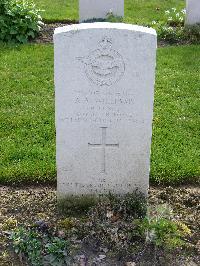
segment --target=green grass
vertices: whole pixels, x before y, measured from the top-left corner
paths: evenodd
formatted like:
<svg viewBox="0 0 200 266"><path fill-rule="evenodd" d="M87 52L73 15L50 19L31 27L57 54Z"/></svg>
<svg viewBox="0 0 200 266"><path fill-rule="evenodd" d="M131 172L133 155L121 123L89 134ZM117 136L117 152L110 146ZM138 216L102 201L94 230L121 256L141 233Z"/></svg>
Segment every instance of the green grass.
<svg viewBox="0 0 200 266"><path fill-rule="evenodd" d="M10 182L29 181L31 182L55 180L56 173L55 162L55 140L54 107L53 68L53 45L25 45L16 47L1 46L0 53L0 167L0 183ZM200 122L198 115L200 110L199 104L200 86L200 67L198 59L200 55L200 46L183 46L179 47L170 47L158 49L157 75L155 99L154 125L151 166L151 181L167 183L196 182L200 174L200 142L199 138Z"/></svg>
<svg viewBox="0 0 200 266"><path fill-rule="evenodd" d="M78 0L54 0L56 1L48 0L33 0L36 4L37 7L45 11L43 13L42 11L42 16L45 20L49 21L70 20L77 20L78 18Z"/></svg>
<svg viewBox="0 0 200 266"><path fill-rule="evenodd" d="M125 0L125 13L124 22L128 23L146 25L150 23L154 20L162 20L165 11L173 7L177 8L178 9L183 9L185 6L185 0Z"/></svg>
<svg viewBox="0 0 200 266"><path fill-rule="evenodd" d="M160 19L163 17L164 11L170 8L175 7L180 9L185 7L185 0L125 0L125 15L124 22L141 24L144 25L153 21L154 20ZM34 0L37 6L41 9L46 10L43 14L43 18L50 21L63 20L69 19L72 20L78 20L78 0L54 0L56 1L48 0Z"/></svg>
<svg viewBox="0 0 200 266"><path fill-rule="evenodd" d="M151 167L151 173L152 179L159 182L164 181L175 182L199 180L200 174L200 140L199 136L200 128L200 66L198 58L200 57L200 46L182 46L178 47L174 47L162 48L158 50L156 89L155 95L154 116L154 124L152 150Z"/></svg>
<svg viewBox="0 0 200 266"><path fill-rule="evenodd" d="M0 51L0 106L0 166L0 181L10 180L14 181L26 179L31 180L51 179L55 174L55 149L54 110L53 72L53 53L52 46L21 46L14 48L1 48Z"/></svg>

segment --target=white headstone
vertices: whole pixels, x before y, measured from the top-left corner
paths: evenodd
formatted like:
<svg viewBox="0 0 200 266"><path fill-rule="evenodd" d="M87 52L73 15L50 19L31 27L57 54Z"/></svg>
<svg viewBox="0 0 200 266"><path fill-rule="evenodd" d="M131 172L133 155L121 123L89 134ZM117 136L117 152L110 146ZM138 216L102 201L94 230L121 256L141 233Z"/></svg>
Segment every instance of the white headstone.
<svg viewBox="0 0 200 266"><path fill-rule="evenodd" d="M199 23L200 25L200 0L186 0L186 25L193 25Z"/></svg>
<svg viewBox="0 0 200 266"><path fill-rule="evenodd" d="M60 198L71 195L91 195L111 192L121 194L132 192L138 188L142 193L147 194L149 179L151 137L152 133L152 125L156 47L157 39L154 29L125 24L103 23L88 23L57 28L54 35L55 55L55 77L56 111L57 165L58 194Z"/></svg>
<svg viewBox="0 0 200 266"><path fill-rule="evenodd" d="M123 17L124 15L124 0L79 0L79 18L80 22L81 22L92 19L105 19L108 13L112 12L112 14L116 16Z"/></svg>

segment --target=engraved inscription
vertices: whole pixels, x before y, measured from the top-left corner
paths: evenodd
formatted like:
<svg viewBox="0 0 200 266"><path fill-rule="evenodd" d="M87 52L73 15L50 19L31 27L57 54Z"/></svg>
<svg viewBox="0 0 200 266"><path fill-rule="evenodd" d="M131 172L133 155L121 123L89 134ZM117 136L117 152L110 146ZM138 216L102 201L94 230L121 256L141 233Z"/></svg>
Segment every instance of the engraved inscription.
<svg viewBox="0 0 200 266"><path fill-rule="evenodd" d="M100 41L98 49L90 53L87 57L79 58L84 64L85 72L87 76L91 81L99 86L103 86L104 85L109 86L115 83L121 79L125 71L125 66L124 61L122 57L118 52L113 49L112 48L112 41L109 37L105 37Z"/></svg>
<svg viewBox="0 0 200 266"><path fill-rule="evenodd" d="M106 173L106 148L109 147L118 147L119 149L119 144L107 144L106 141L106 131L107 127L101 127L102 131L102 139L101 143L93 143L95 144L88 143L88 146L90 146L94 148L100 148L102 153L101 166L101 173Z"/></svg>
<svg viewBox="0 0 200 266"><path fill-rule="evenodd" d="M110 91L106 88L101 90L93 90L83 91L79 90L75 91L72 101L77 105L76 111L75 111L67 116L62 117L61 121L66 121L74 123L86 122L97 123L102 123L107 126L113 123L122 121L126 121L129 123L136 123L138 120L135 115L132 108L135 104L135 97L134 93L130 90L125 89L121 90ZM129 106L131 108L125 108Z"/></svg>

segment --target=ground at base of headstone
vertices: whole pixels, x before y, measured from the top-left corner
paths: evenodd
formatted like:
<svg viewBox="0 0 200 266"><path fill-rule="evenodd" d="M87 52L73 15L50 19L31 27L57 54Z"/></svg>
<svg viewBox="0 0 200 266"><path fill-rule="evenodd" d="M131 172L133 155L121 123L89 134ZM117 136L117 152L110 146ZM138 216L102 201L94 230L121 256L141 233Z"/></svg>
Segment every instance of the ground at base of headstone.
<svg viewBox="0 0 200 266"><path fill-rule="evenodd" d="M55 22L57 23L52 23L44 24L41 31L39 35L36 39L33 40L34 43L53 43L53 35L55 28L60 27L67 26L74 23L74 22L69 23L61 22ZM173 45L187 45L191 44L191 41L189 40L181 40L181 39L175 42L171 42L163 39L158 41L158 47L163 47Z"/></svg>
<svg viewBox="0 0 200 266"><path fill-rule="evenodd" d="M105 265L109 266L120 265L134 266L141 265L158 265L193 266L197 265L200 260L200 236L199 232L200 222L199 201L200 203L200 187L177 187L151 188L149 194L149 221L137 217L133 218L128 212L129 208L123 204L119 204L115 198L100 203L86 214L78 217L70 216L67 218L58 214L57 209L56 188L52 187L44 187L40 186L36 187L2 187L0 189L0 266L13 265L17 266L24 265L68 265L73 266ZM45 262L33 264L35 257L39 258L42 253L45 257ZM180 229L185 232L181 235L181 240L184 240L184 246L180 245L179 239ZM28 251L32 256L31 258L19 250ZM172 248L166 246L172 238L174 242L170 242ZM157 242L153 235L157 231ZM15 255L13 247L18 251L18 255ZM32 244L39 249L31 249ZM59 264L55 260L62 257ZM41 254L40 246L44 246ZM170 239L166 238L170 235Z"/></svg>

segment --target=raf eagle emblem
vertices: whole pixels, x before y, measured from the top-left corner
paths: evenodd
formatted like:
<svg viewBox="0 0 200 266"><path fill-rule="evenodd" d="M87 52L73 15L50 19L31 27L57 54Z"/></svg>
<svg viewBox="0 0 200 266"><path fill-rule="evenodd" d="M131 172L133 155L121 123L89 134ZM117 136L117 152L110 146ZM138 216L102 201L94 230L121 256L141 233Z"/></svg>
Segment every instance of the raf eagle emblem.
<svg viewBox="0 0 200 266"><path fill-rule="evenodd" d="M109 86L115 83L121 79L124 73L125 69L125 65L122 56L112 48L112 40L106 37L105 37L100 41L98 49L93 51L86 57L79 58L79 59L84 65L85 72L88 78L94 83L100 86Z"/></svg>

